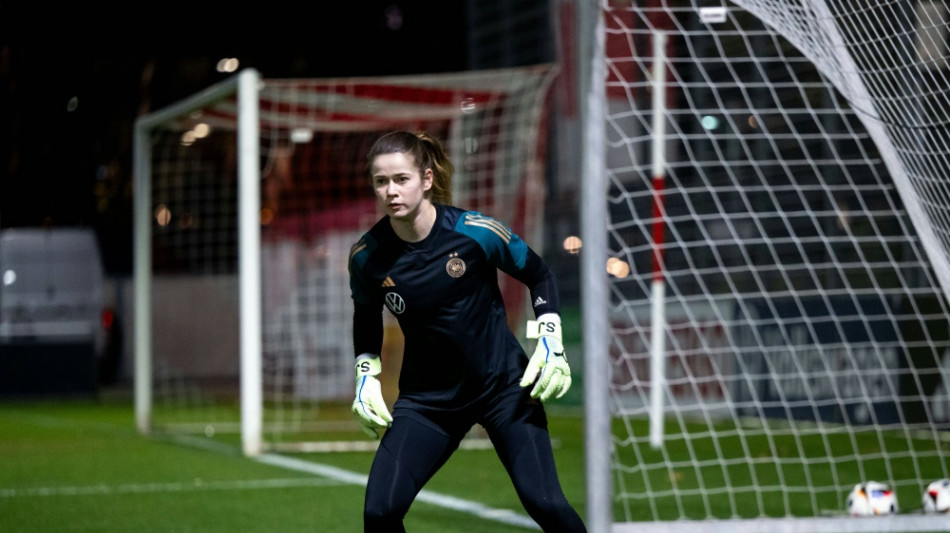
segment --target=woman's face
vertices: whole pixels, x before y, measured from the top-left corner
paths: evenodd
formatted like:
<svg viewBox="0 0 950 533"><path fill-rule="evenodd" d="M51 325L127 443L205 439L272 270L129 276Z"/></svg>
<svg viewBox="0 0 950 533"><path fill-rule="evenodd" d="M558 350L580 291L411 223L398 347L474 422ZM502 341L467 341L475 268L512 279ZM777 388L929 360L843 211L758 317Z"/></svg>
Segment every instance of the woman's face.
<svg viewBox="0 0 950 533"><path fill-rule="evenodd" d="M432 187L432 171L428 168L421 175L416 166L412 156L398 152L375 156L371 168L371 174L377 202L384 213L397 220L411 220L419 211L421 205L426 202L425 193Z"/></svg>

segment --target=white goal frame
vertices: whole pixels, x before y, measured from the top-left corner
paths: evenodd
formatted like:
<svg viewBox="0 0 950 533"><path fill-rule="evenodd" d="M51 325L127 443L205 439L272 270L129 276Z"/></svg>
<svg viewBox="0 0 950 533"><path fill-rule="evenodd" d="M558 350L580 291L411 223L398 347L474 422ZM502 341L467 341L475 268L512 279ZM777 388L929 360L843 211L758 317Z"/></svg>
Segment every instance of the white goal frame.
<svg viewBox="0 0 950 533"><path fill-rule="evenodd" d="M239 231L240 339L241 422L242 448L245 455L256 456L262 452L262 405L261 338L262 334L260 280L261 273L259 212L260 208L259 126L259 90L262 76L254 69L247 69L181 102L139 118L135 125L134 183L136 192L134 203L134 291L136 304L135 323L135 408L136 424L140 432L147 433L151 430L152 403L151 252L151 163L152 153L149 135L153 128L169 119L212 104L237 93L239 113L238 131Z"/></svg>

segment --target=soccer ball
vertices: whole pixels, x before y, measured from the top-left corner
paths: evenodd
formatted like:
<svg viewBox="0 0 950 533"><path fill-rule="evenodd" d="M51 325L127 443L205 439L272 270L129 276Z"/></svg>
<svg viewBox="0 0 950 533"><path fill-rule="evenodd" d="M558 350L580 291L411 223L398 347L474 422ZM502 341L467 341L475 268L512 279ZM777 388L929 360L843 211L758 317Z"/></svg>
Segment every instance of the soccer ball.
<svg viewBox="0 0 950 533"><path fill-rule="evenodd" d="M932 482L928 485L923 494L922 499L924 511L928 513L946 513L950 512L950 479L943 479Z"/></svg>
<svg viewBox="0 0 950 533"><path fill-rule="evenodd" d="M857 484L847 498L846 504L848 512L851 516L872 516L893 514L897 513L897 500L894 493L887 484L873 481Z"/></svg>

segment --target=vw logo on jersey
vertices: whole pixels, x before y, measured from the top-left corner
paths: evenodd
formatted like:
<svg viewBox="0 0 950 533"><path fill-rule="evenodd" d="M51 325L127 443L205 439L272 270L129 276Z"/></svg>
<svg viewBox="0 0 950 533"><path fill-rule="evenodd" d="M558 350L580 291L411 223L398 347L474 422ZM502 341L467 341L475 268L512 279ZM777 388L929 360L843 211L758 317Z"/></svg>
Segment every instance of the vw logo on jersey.
<svg viewBox="0 0 950 533"><path fill-rule="evenodd" d="M394 292L386 293L385 300L386 306L395 314L402 314L405 310L406 304L402 297L398 294Z"/></svg>

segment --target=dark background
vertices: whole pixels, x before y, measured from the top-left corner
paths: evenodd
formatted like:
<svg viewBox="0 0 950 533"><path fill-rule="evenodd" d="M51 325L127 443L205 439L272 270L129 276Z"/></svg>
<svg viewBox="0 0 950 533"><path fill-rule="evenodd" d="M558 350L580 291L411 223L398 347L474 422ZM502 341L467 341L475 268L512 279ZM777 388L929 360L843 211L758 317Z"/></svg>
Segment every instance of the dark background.
<svg viewBox="0 0 950 533"><path fill-rule="evenodd" d="M515 2L502 0L486 2L410 0L398 2L389 1L289 3L284 1L246 4L163 3L131 8L97 8L78 3L68 7L0 2L0 228L27 226L92 226L98 233L108 273L121 276L132 272L132 127L137 116L178 101L233 74L216 72L218 59L236 56L242 68L256 68L266 78L360 76L432 73L504 66L535 61L547 52L535 52L523 58L472 52L474 44L481 51L493 37L470 27L477 18L484 30L493 18L492 11L509 10ZM541 1L533 5L536 24L546 24L546 7ZM503 38L511 48L519 34L516 30Z"/></svg>

